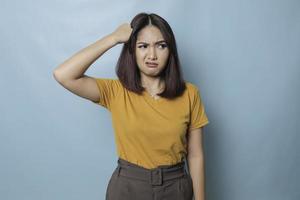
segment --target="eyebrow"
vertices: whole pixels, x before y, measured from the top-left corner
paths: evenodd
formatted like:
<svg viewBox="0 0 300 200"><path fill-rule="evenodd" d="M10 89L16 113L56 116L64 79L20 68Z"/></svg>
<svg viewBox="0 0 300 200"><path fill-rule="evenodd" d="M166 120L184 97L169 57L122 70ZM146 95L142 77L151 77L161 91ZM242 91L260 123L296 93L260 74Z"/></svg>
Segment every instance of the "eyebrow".
<svg viewBox="0 0 300 200"><path fill-rule="evenodd" d="M154 44L162 43L166 43L166 41L165 40L161 40L159 41L158 41ZM147 44L149 43L143 42L139 42L136 44Z"/></svg>

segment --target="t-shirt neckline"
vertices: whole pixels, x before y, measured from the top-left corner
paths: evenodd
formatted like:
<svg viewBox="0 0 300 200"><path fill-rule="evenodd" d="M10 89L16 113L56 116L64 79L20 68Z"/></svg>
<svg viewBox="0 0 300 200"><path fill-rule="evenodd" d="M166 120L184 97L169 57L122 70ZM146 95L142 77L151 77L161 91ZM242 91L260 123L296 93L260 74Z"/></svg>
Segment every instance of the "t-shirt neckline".
<svg viewBox="0 0 300 200"><path fill-rule="evenodd" d="M146 98L153 102L157 102L156 103L163 101L163 97L158 97L160 98L156 99L153 97L151 95L148 91L144 90L143 93Z"/></svg>

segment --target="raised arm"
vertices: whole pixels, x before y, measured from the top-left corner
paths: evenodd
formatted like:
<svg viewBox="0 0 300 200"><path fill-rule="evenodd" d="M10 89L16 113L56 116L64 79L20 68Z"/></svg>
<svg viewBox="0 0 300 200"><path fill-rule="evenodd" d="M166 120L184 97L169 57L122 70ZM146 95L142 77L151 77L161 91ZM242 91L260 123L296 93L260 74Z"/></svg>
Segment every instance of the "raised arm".
<svg viewBox="0 0 300 200"><path fill-rule="evenodd" d="M120 43L125 42L129 39L132 29L128 23L124 23L116 29L113 33L109 34L77 52L53 70L53 75L55 80L59 82L63 87L75 94L79 96L90 100L94 102L98 102L100 97L99 90L97 86L96 82L93 77L90 77L84 74L94 61L95 61L103 54L109 49L116 45Z"/></svg>

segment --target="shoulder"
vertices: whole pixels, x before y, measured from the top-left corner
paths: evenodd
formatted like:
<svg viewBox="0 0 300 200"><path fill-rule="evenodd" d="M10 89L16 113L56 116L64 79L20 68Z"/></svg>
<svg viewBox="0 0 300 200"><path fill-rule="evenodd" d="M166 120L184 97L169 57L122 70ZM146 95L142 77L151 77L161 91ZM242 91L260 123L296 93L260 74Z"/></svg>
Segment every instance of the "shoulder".
<svg viewBox="0 0 300 200"><path fill-rule="evenodd" d="M197 85L194 84L194 83L186 81L185 84L186 82L186 86L188 93L195 93L199 90L197 86Z"/></svg>
<svg viewBox="0 0 300 200"><path fill-rule="evenodd" d="M101 89L99 90L103 90L108 92L108 91L116 93L122 90L123 88L121 82L120 83L119 79L115 78L105 78L95 77L96 82L98 86Z"/></svg>
<svg viewBox="0 0 300 200"><path fill-rule="evenodd" d="M104 81L111 82L115 82L115 83L119 82L119 79L113 78L107 78L93 77L94 78L98 81Z"/></svg>
<svg viewBox="0 0 300 200"><path fill-rule="evenodd" d="M120 85L121 84L119 80L120 79L112 78L103 78L95 77L95 81L96 79L97 83L102 84L106 84L114 86Z"/></svg>

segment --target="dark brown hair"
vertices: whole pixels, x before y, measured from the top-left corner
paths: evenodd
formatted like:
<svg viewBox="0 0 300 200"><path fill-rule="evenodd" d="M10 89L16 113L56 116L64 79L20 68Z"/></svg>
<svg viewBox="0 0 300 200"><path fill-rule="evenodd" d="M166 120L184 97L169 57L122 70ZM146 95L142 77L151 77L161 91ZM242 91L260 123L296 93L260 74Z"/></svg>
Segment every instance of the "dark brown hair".
<svg viewBox="0 0 300 200"><path fill-rule="evenodd" d="M161 32L166 42L169 49L169 57L165 68L161 71L159 76L165 81L165 89L160 93L156 95L171 99L182 95L182 94L186 88L185 81L184 81L178 56L175 38L172 30L168 23L163 18L158 15L153 13L149 14L143 12L138 14L132 19L131 23L132 32L130 37L128 41L124 45L117 63L116 69L116 73L120 81L125 88L131 91L136 93L141 94L145 89L141 84L140 72L136 62L135 52L137 36L139 31L150 23L158 28Z"/></svg>

